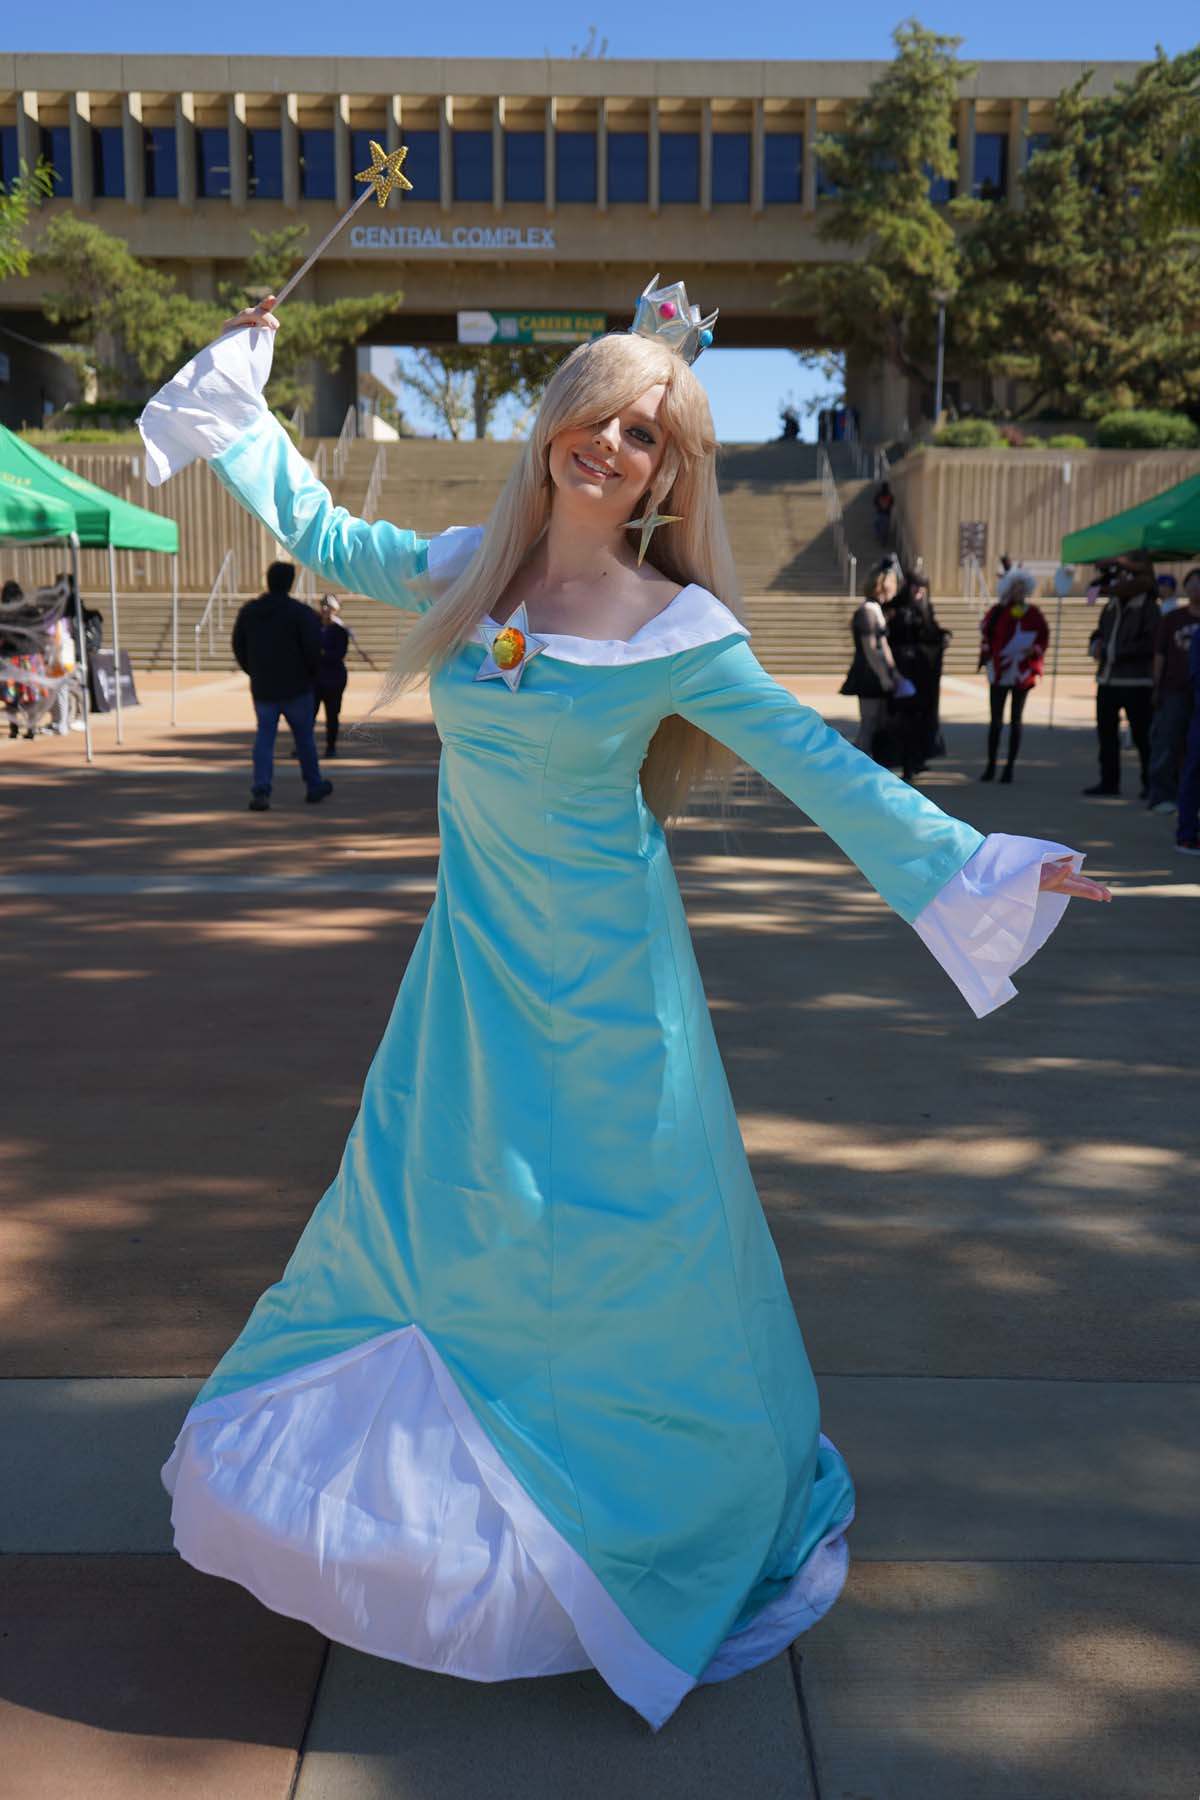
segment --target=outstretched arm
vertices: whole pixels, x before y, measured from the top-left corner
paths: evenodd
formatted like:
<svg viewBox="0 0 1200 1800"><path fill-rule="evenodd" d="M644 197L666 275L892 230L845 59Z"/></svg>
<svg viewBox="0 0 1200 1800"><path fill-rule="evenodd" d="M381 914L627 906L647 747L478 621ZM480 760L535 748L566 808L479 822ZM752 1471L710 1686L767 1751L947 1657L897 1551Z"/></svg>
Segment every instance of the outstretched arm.
<svg viewBox="0 0 1200 1800"><path fill-rule="evenodd" d="M149 401L139 421L151 485L159 485L196 458L209 460L218 478L291 554L326 581L412 610L428 599L423 587L429 564L428 541L385 521L367 523L338 506L267 408L263 392L270 373L275 320L265 302L229 321L221 337L197 355Z"/></svg>
<svg viewBox="0 0 1200 1800"><path fill-rule="evenodd" d="M745 643L726 640L673 658L672 695L675 711L731 748L783 792L836 841L888 903L915 928L980 1017L1014 995L1010 977L1049 936L1072 896L1105 899L1108 891L1078 875L1082 858L1065 846L1042 840L983 834L943 812L919 792L873 763L765 673Z"/></svg>

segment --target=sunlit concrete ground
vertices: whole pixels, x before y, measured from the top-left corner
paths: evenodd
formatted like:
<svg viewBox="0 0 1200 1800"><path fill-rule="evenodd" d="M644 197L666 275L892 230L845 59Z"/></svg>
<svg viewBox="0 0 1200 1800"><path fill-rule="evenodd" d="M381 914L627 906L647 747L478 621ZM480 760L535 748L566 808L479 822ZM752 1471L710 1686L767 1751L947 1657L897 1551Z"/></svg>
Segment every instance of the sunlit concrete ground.
<svg viewBox="0 0 1200 1800"><path fill-rule="evenodd" d="M332 1173L433 885L437 748L423 695L344 745L327 805L306 808L294 763L280 757L272 813L247 814L249 708L241 678L184 677L174 732L162 681L146 677L121 749L104 719L89 770L78 737L0 744L7 1047L0 1231L0 1794L119 1796L606 1796L928 1800L1177 1800L1196 1789L1200 1600L1194 1499L1200 1488L1195 1053L1200 980L1200 867L1173 854L1171 822L1143 812L1128 758L1125 802L1080 799L1095 770L1090 689L1078 682L1034 699L1015 786L982 787L983 686L949 683L943 703L950 754L923 781L934 799L985 829L1031 831L1077 845L1118 896L1110 909L1075 906L1006 1009L976 1023L909 929L889 915L814 828L759 783L740 784L727 814L702 813L678 831L674 852L744 1132L824 1397L825 1427L848 1455L860 1487L853 1574L844 1600L789 1658L691 1699L657 1739L589 1677L479 1689L354 1656L175 1560L157 1470L190 1397L283 1262ZM833 683L797 684L800 697L849 722ZM351 717L372 693L362 675L351 686Z"/></svg>

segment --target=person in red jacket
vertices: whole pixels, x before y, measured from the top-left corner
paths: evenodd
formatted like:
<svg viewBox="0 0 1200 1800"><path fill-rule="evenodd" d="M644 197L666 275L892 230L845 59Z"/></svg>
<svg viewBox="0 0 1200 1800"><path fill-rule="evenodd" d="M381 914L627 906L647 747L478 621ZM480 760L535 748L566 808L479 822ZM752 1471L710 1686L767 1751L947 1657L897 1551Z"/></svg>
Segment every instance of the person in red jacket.
<svg viewBox="0 0 1200 1800"><path fill-rule="evenodd" d="M1029 571L1017 565L1006 571L999 584L997 602L983 619L979 667L986 669L990 688L990 719L986 766L980 780L994 780L1006 703L1011 698L1008 756L1000 781L1011 784L1022 735L1022 717L1027 696L1042 673L1050 635L1046 617L1033 602L1038 582Z"/></svg>

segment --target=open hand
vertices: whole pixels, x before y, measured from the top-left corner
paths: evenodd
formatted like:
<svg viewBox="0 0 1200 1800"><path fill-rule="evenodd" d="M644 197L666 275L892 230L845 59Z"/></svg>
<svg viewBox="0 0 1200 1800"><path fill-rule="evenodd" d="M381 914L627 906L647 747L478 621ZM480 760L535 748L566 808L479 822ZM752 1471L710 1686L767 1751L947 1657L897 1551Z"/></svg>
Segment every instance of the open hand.
<svg viewBox="0 0 1200 1800"><path fill-rule="evenodd" d="M220 329L220 335L241 327L278 329L279 322L272 312L277 300L274 294L267 296L253 307L247 308L224 322Z"/></svg>
<svg viewBox="0 0 1200 1800"><path fill-rule="evenodd" d="M1102 884L1076 872L1070 859L1061 859L1042 863L1040 873L1040 889L1061 892L1073 897L1105 903L1110 902L1112 898L1111 891Z"/></svg>

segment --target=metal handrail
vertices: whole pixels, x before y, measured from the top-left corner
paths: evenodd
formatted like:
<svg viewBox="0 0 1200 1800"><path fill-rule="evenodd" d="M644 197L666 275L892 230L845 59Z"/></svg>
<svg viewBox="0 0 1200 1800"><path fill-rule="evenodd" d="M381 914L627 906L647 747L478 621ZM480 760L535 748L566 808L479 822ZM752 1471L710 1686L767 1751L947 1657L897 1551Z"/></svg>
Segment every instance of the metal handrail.
<svg viewBox="0 0 1200 1800"><path fill-rule="evenodd" d="M298 403L291 416L290 423L298 443L302 442L306 434L306 412L302 403Z"/></svg>
<svg viewBox="0 0 1200 1800"><path fill-rule="evenodd" d="M386 449L382 446L377 449L361 508L361 516L365 522L372 522L376 517L386 471Z"/></svg>
<svg viewBox="0 0 1200 1800"><path fill-rule="evenodd" d="M328 457L324 440L319 440L314 455L311 461L314 472L323 483L328 481Z"/></svg>
<svg viewBox="0 0 1200 1800"><path fill-rule="evenodd" d="M224 629L224 607L226 588L230 601L238 598L237 556L234 550L229 548L226 552L199 620L194 628L195 656L196 673L200 673L201 635L206 625L208 629L208 648L210 657L214 654L214 615L222 633Z"/></svg>
<svg viewBox="0 0 1200 1800"><path fill-rule="evenodd" d="M830 459L823 443L818 445L818 468L827 521L832 530L843 577L847 582L847 591L852 597L857 591L857 559L849 547L846 536L844 515Z"/></svg>
<svg viewBox="0 0 1200 1800"><path fill-rule="evenodd" d="M358 417L356 405L351 405L347 409L333 452L333 471L335 478L340 479L344 474L350 443L357 437Z"/></svg>

